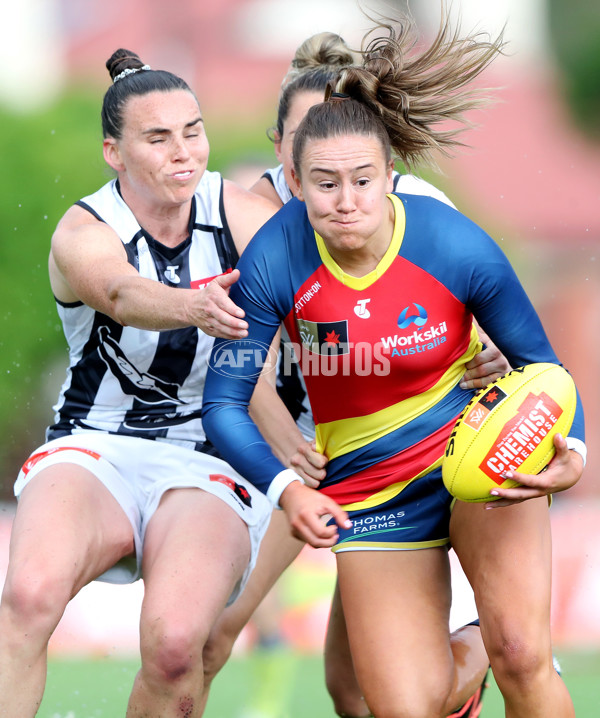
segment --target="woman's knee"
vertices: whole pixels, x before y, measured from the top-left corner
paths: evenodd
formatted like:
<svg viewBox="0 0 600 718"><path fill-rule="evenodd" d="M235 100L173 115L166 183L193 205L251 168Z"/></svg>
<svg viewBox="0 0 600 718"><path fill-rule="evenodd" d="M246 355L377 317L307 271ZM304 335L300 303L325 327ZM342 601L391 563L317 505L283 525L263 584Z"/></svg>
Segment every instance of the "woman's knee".
<svg viewBox="0 0 600 718"><path fill-rule="evenodd" d="M185 617L176 618L164 616L151 621L142 620L140 631L141 639L141 646L142 668L148 679L157 684L174 683L195 673L200 673L202 669L202 658L203 648L207 640L208 630L198 624L187 621Z"/></svg>
<svg viewBox="0 0 600 718"><path fill-rule="evenodd" d="M448 702L453 683L451 670L445 670L444 666L431 661L428 668L411 669L409 665L405 665L367 682L364 695L366 703L372 714L378 718L424 718L443 717L447 715L446 706Z"/></svg>
<svg viewBox="0 0 600 718"><path fill-rule="evenodd" d="M378 718L427 718L442 717L447 715L445 709L452 686L451 675L447 676L447 680L443 677L442 672L433 669L429 672L414 672L409 669L402 675L397 671L390 673L381 680L370 681L370 685L366 685L364 696L366 703L372 714Z"/></svg>
<svg viewBox="0 0 600 718"><path fill-rule="evenodd" d="M38 634L44 634L48 640L62 616L67 605L73 594L73 582L66 577L57 577L44 572L42 567L19 567L14 570L10 570L5 584L2 599L3 614L10 618L3 630L9 630L8 625L13 624L22 630L23 626L27 626L27 633L31 636Z"/></svg>
<svg viewBox="0 0 600 718"><path fill-rule="evenodd" d="M540 675L551 666L550 654L542 647L531 641L521 638L512 638L501 641L497 644L488 648L488 653L495 678L501 690L510 690L511 685L516 690L533 686Z"/></svg>

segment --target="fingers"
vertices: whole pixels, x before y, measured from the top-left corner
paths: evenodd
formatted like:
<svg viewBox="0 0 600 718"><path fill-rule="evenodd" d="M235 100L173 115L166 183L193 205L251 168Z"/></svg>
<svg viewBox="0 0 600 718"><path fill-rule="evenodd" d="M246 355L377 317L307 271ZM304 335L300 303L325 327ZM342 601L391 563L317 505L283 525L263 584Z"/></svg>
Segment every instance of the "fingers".
<svg viewBox="0 0 600 718"><path fill-rule="evenodd" d="M349 520L346 512L332 499L298 482L293 482L284 489L279 501L285 511L291 526L293 535L317 548L334 546L338 539L338 532L337 527L350 528L352 524ZM327 521L331 518L335 521L327 526Z"/></svg>
<svg viewBox="0 0 600 718"><path fill-rule="evenodd" d="M326 477L326 472L323 470L318 471L313 467L308 466L303 460L303 459L296 454L290 459L290 467L301 476L305 484L311 488L318 488L321 482Z"/></svg>
<svg viewBox="0 0 600 718"><path fill-rule="evenodd" d="M224 289L229 289L233 284L239 280L240 275L240 271L237 269L233 269L231 272L220 275L216 277L211 281L218 285Z"/></svg>
<svg viewBox="0 0 600 718"><path fill-rule="evenodd" d="M331 547L337 543L339 538L337 527L350 528L352 524L347 515L335 502L329 501L329 512L323 507L316 510L301 511L291 522L293 534L316 548ZM333 517L334 523L326 523Z"/></svg>
<svg viewBox="0 0 600 718"><path fill-rule="evenodd" d="M461 388L466 389L480 389L484 387L509 371L511 367L507 360L495 345L492 343L480 352L469 362L465 366L466 371L460 383Z"/></svg>
<svg viewBox="0 0 600 718"><path fill-rule="evenodd" d="M503 478L510 479L517 481L520 485L510 488L498 488L490 491L490 495L498 499L486 504L486 509L499 508L523 502L529 499L542 497L552 493L552 488L547 481L538 479L543 474L535 475L524 474L510 471L503 474Z"/></svg>
<svg viewBox="0 0 600 718"><path fill-rule="evenodd" d="M331 515L335 522L337 526L341 528L348 529L352 527L352 522L349 518L347 512L342 509L338 504L332 501L331 503L333 510L331 511Z"/></svg>
<svg viewBox="0 0 600 718"><path fill-rule="evenodd" d="M460 383L461 388L466 389L481 389L496 379L508 372L511 368L508 361L479 325L477 328L480 341L484 346L483 350L474 357L465 366L466 371Z"/></svg>
<svg viewBox="0 0 600 718"><path fill-rule="evenodd" d="M520 503L529 499L536 498L547 495L547 493L531 487L522 486L509 489L502 489L491 491L491 496L498 496L497 500L490 501L485 504L485 509L495 509L513 505Z"/></svg>
<svg viewBox="0 0 600 718"><path fill-rule="evenodd" d="M559 433L558 433L553 436L553 441L556 452L555 456L552 460L552 462L557 461L566 460L570 457L566 439Z"/></svg>
<svg viewBox="0 0 600 718"><path fill-rule="evenodd" d="M575 484L580 477L583 469L583 459L577 452L569 450L565 439L558 433L553 436L555 454L547 466L539 474L525 474L513 471L505 471L502 478L516 480L520 486L503 489L499 487L492 490L490 494L499 499L486 504L486 508L497 508L508 505L566 490Z"/></svg>
<svg viewBox="0 0 600 718"><path fill-rule="evenodd" d="M233 302L228 295L229 289L239 278L239 270L234 270L230 273L218 276L195 295L194 324L209 336L219 337L229 339L238 339L245 338L248 334L248 324L243 319L245 312Z"/></svg>
<svg viewBox="0 0 600 718"><path fill-rule="evenodd" d="M325 467L328 460L326 456L316 451L316 446L314 441L312 442L306 442L300 446L295 454L291 457L290 462L291 467L300 475L308 486L312 488L317 488L326 475Z"/></svg>
<svg viewBox="0 0 600 718"><path fill-rule="evenodd" d="M485 387L489 384L502 376L506 372L497 372L487 373L488 371L486 368L486 375L482 377L475 376L479 372L476 370L468 370L461 379L460 386L463 389L473 389L477 390Z"/></svg>
<svg viewBox="0 0 600 718"><path fill-rule="evenodd" d="M247 323L233 318L232 315L223 310L213 310L207 318L203 320L199 320L195 323L206 335L227 339L242 339L248 337Z"/></svg>
<svg viewBox="0 0 600 718"><path fill-rule="evenodd" d="M336 544L338 540L338 533L335 525L327 525L320 520L308 516L300 518L292 524L292 534L297 538L309 544L315 548L330 548Z"/></svg>

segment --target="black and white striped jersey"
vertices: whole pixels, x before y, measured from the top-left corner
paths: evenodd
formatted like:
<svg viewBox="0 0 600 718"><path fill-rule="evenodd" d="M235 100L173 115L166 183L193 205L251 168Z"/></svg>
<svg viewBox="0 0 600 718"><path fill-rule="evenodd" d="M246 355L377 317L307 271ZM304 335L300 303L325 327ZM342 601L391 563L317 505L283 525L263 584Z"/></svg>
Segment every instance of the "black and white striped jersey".
<svg viewBox="0 0 600 718"><path fill-rule="evenodd" d="M89 429L119 434L171 441L197 450L207 450L200 414L208 358L214 339L195 327L164 331L150 331L122 325L80 302L68 304L56 302L69 348L69 367L55 410L55 422L47 431L47 440ZM77 203L114 229L123 242L129 261L142 276L173 287L202 289L211 279L233 269L238 257L225 216L223 201L223 180L219 173L205 171L193 197L188 238L174 249L163 245L142 228L120 195L118 181L113 180L96 192Z"/></svg>

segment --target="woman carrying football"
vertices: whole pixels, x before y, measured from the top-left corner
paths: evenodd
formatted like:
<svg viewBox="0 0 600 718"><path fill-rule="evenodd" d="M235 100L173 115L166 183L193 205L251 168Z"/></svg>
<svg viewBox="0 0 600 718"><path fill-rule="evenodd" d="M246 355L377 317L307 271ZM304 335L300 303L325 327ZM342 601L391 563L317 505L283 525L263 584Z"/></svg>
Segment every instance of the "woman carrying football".
<svg viewBox="0 0 600 718"><path fill-rule="evenodd" d="M325 32L310 37L299 47L283 82L279 99L276 125L272 132L276 156L281 163L278 167L266 171L251 189L281 207L292 198L293 179L292 142L297 128L309 108L323 101L327 86L335 77L335 70L360 62L360 55L352 52L341 37L334 33ZM281 512L275 511L260 551L257 568L252 574L247 588L237 601L226 609L214 627L205 650L205 693L230 654L237 636L250 619L264 594L300 551L303 544L291 536L287 519ZM354 718L366 718L370 713L355 681L338 591L336 586L329 619L325 649L325 672L327 686L337 714ZM481 687L489 664L482 646L479 627L468 622L477 617L473 598L455 592L450 624L455 629L451 636L453 650L461 655L462 670L457 682L457 694L462 697L459 711L464 709L464 698L473 705L470 709L474 715L481 703ZM310 406L302 377L294 363L289 360L289 342L284 342L279 364L282 369L277 378L278 390L304 437L309 441L314 440L315 429ZM468 388L484 386L510 369L507 361L484 333L479 333L487 346L467 364L461 387ZM429 183L411 174L401 174L395 171L393 175L393 191L432 196L454 207L444 193ZM301 459L315 461L316 457L307 444L301 446L297 455L292 458L292 465Z"/></svg>
<svg viewBox="0 0 600 718"><path fill-rule="evenodd" d="M238 342L240 350L257 341L269 345L282 321L296 345L316 424L317 445L329 459L327 475L317 491L305 485L274 457L245 410L255 383L253 367L233 366L235 378L218 373L223 344L216 340L204 398L205 430L225 458L284 509L297 535L315 546L331 546L336 553L339 587L357 679L373 716L445 717L455 706L456 666L451 653L448 626L450 598L447 547L450 538L475 592L484 642L510 718L573 717L574 709L565 685L552 667L550 624L551 542L547 495L570 488L582 474L585 452L582 409L579 404L569 439L555 437L556 457L540 476L514 474L523 487L497 491L497 503L452 505L441 479L441 459L450 428L471 396L459 387L464 368L481 346L472 319L476 319L513 366L542 361L558 362L534 310L504 254L482 230L457 211L434 198L392 193L392 148L408 166L453 148L456 132L437 128L438 121L458 118L478 101L463 86L487 66L502 46L476 37L458 39L445 21L433 45L421 55L412 54L411 24L404 20L398 30L371 42L363 67L340 70L330 99L311 108L295 134L293 149L296 199L287 203L258 233L240 261L241 279L230 296L247 314L249 338Z"/></svg>

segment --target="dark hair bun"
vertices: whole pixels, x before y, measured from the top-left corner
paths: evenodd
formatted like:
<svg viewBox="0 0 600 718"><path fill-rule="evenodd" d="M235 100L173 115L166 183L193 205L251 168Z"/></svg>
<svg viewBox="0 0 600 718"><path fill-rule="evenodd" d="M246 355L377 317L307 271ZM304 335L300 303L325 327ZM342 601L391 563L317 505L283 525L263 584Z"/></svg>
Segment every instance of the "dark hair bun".
<svg viewBox="0 0 600 718"><path fill-rule="evenodd" d="M106 62L106 67L109 72L112 80L122 72L127 69L141 69L144 65L144 64L136 53L126 49L122 48L116 50Z"/></svg>

